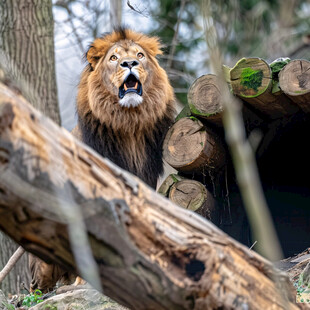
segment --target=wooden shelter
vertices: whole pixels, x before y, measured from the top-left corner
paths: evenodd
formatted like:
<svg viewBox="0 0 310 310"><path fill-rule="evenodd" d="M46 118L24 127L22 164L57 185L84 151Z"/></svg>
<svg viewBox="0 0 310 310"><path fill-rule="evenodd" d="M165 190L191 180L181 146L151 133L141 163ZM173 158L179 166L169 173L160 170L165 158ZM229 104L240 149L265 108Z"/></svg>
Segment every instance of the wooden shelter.
<svg viewBox="0 0 310 310"><path fill-rule="evenodd" d="M308 147L310 128L310 62L306 60L295 60L281 59L269 65L261 58L243 58L232 68L224 68L227 86L242 102L242 111L246 131L255 152L264 190L285 255L292 255L301 251L308 247L310 242L310 184L308 176L310 171L310 148ZM197 180L210 193L203 205L209 205L210 210L208 214L214 214L212 221L222 229L238 240L249 246L253 243L249 227L236 181L230 157L225 141L222 121L223 109L219 77L208 73L195 80L188 91L188 103L177 117L175 123L168 133L164 143L164 159L179 172L177 176L190 179L187 183L188 189L184 189L184 179L181 181L174 176L174 182L166 181L159 191L177 203L175 196L178 182L182 182L182 201L184 207L185 192L191 197L189 205L193 210L192 201L196 201L199 210L200 199L193 198L193 191L197 191ZM197 195L205 197L202 189ZM171 192L167 187L167 182L171 184Z"/></svg>

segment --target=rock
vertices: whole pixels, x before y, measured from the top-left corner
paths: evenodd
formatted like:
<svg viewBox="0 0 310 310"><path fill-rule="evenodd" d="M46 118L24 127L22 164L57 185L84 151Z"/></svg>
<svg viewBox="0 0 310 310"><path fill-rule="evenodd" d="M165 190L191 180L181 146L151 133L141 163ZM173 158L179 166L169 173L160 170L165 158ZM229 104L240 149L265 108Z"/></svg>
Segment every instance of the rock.
<svg viewBox="0 0 310 310"><path fill-rule="evenodd" d="M74 310L78 309L97 310L105 309L114 310L128 310L128 309L118 304L109 298L103 295L97 291L93 289L76 289L71 291L51 297L39 304L31 308L31 310Z"/></svg>

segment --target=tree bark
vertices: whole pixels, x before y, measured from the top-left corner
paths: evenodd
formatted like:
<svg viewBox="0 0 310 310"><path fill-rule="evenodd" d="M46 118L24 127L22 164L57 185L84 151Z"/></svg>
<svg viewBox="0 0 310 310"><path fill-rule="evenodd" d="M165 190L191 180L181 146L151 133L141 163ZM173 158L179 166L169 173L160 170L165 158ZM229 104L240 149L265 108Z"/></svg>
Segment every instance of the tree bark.
<svg viewBox="0 0 310 310"><path fill-rule="evenodd" d="M0 67L6 72L7 76L29 101L32 105L59 124L60 118L57 96L57 91L55 70L54 43L54 25L52 11L52 2L49 0L34 0L34 1L22 0L18 1L10 0L0 1ZM28 268L28 255L24 255L21 259L3 282L2 287L6 293L17 293L19 289L19 283L24 281L27 286L30 282L30 274ZM8 241L7 237L2 235L0 259L1 263L0 268L4 266L17 247L15 243Z"/></svg>
<svg viewBox="0 0 310 310"><path fill-rule="evenodd" d="M5 70L18 85L23 94L34 107L39 110L59 124L60 118L57 96L57 90L55 70L54 43L54 24L52 12L52 2L49 0L36 0L32 1L24 0L7 0L0 2L0 63L5 69Z"/></svg>
<svg viewBox="0 0 310 310"><path fill-rule="evenodd" d="M47 260L60 264L70 270L76 270L62 207L81 207L94 257L98 265L104 294L133 309L271 309L296 309L304 307L294 303L295 293L286 276L273 268L272 264L226 235L213 225L192 212L178 207L146 186L138 179L99 156L92 150L73 138L66 130L60 128L29 106L21 97L17 97L4 86L0 86L0 227L27 250Z"/></svg>
<svg viewBox="0 0 310 310"><path fill-rule="evenodd" d="M110 0L110 21L112 30L115 28L120 27L122 24L122 0Z"/></svg>

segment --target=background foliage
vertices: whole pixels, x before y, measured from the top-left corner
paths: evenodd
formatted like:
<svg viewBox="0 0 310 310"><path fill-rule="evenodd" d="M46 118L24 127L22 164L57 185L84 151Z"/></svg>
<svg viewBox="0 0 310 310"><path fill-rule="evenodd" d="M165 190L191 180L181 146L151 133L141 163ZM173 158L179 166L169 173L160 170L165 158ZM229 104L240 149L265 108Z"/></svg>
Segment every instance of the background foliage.
<svg viewBox="0 0 310 310"><path fill-rule="evenodd" d="M165 54L159 59L167 71L174 87L177 97L181 103L186 103L186 95L189 85L199 76L206 73L210 73L209 57L203 31L201 0L166 0L146 1L134 0L130 1L114 0L108 1L90 0L86 1L78 0L54 1L54 14L56 25L55 32L59 93L63 125L70 129L75 125L74 96L83 64L81 60L83 54L92 40L103 33L112 30L111 21L118 20L122 25L126 25L138 31L158 35L165 45ZM281 56L310 59L310 0L224 0L222 1L212 1L212 13L219 40L219 44L224 57L225 64L232 67L240 57L261 57L270 62ZM116 1L119 5L115 10Z"/></svg>

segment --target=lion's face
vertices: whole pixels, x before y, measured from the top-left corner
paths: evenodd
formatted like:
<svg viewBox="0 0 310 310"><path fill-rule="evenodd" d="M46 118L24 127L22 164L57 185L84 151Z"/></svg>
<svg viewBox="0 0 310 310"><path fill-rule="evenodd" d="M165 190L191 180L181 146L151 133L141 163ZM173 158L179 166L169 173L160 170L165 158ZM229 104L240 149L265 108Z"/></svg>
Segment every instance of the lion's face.
<svg viewBox="0 0 310 310"><path fill-rule="evenodd" d="M151 37L126 29L120 31L116 31L94 41L87 53L87 58L89 65L82 74L77 103L78 112L80 117L91 114L103 124L117 132L131 132L135 134L139 131L153 128L156 122L171 113L174 108L174 95L166 73L159 65L155 56L161 53L158 37Z"/></svg>
<svg viewBox="0 0 310 310"><path fill-rule="evenodd" d="M106 85L109 85L110 90L114 95L118 96L118 101L121 106L129 108L130 107L135 107L142 103L143 99L143 89L148 87L147 81L154 77L150 76L154 70L150 61L149 57L142 47L132 42L127 41L123 41L112 46L106 55L98 65L105 69L102 72L102 77Z"/></svg>

